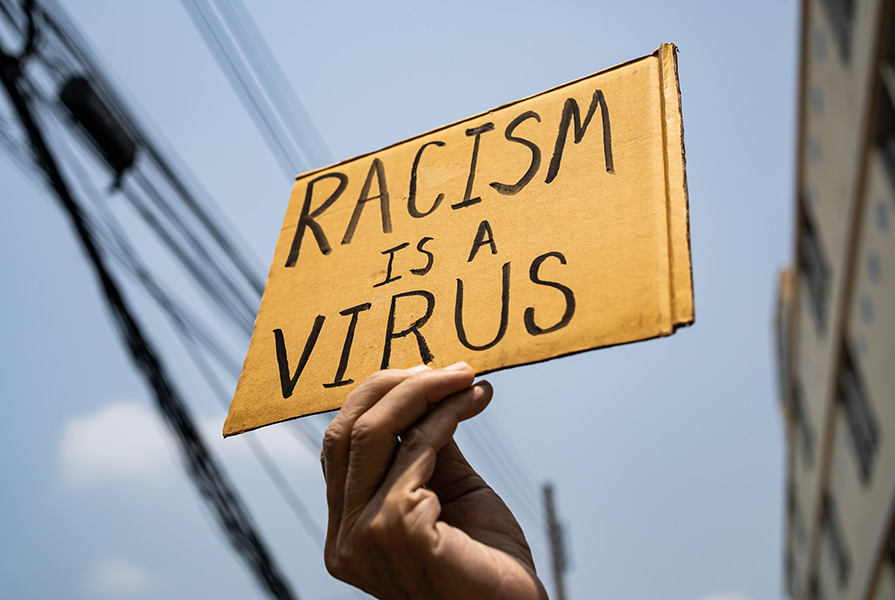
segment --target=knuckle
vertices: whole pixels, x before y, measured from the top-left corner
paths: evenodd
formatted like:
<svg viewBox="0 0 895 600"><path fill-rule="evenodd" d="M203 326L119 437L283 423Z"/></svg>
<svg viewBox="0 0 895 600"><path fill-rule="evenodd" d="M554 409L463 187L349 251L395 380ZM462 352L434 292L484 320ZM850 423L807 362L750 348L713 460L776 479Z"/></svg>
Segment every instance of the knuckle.
<svg viewBox="0 0 895 600"><path fill-rule="evenodd" d="M368 418L362 417L355 422L350 433L350 442L352 446L359 445L363 446L375 441L379 434L379 428L373 425Z"/></svg>
<svg viewBox="0 0 895 600"><path fill-rule="evenodd" d="M395 387L407 378L408 374L403 371L395 369L390 369L376 372L370 375L358 386L347 395L343 407L343 412L346 407L352 407L356 404L364 405L368 404L371 399L376 400L391 389Z"/></svg>
<svg viewBox="0 0 895 600"><path fill-rule="evenodd" d="M395 369L388 369L386 370L381 370L373 373L352 393L356 393L363 388L374 387L378 387L398 382L404 379L407 375L403 371Z"/></svg>
<svg viewBox="0 0 895 600"><path fill-rule="evenodd" d="M346 400L343 404L343 408L361 400L372 393L376 390L385 386L390 379L387 371L379 371L370 375L346 396Z"/></svg>
<svg viewBox="0 0 895 600"><path fill-rule="evenodd" d="M333 460L338 454L338 448L344 444L343 440L344 436L343 428L335 419L327 428L324 433L322 440L320 456L321 465L325 475L327 462Z"/></svg>
<svg viewBox="0 0 895 600"><path fill-rule="evenodd" d="M366 380L372 382L383 381L387 381L392 379L397 373L397 371L393 369L387 369L383 370L380 370L373 373Z"/></svg>
<svg viewBox="0 0 895 600"><path fill-rule="evenodd" d="M338 426L335 420L325 430L322 441L321 457L324 457L329 454L333 447L338 444L342 437L342 428Z"/></svg>

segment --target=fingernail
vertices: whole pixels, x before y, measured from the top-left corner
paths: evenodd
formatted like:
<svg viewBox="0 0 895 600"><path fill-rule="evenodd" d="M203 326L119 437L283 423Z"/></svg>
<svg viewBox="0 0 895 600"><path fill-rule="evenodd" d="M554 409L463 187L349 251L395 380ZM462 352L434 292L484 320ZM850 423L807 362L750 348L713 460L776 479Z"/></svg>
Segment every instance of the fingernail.
<svg viewBox="0 0 895 600"><path fill-rule="evenodd" d="M407 372L411 373L415 373L424 371L429 370L429 367L423 364L421 364L405 370Z"/></svg>
<svg viewBox="0 0 895 600"><path fill-rule="evenodd" d="M467 369L469 367L465 362L461 361L448 366L444 368L444 370L451 371L459 371Z"/></svg>

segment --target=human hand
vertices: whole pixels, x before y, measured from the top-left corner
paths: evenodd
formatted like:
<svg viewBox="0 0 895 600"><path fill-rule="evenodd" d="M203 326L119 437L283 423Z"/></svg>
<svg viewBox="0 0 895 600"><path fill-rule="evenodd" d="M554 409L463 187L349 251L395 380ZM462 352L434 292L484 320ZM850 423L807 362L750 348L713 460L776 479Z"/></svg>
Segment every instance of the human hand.
<svg viewBox="0 0 895 600"><path fill-rule="evenodd" d="M425 367L376 372L351 393L326 431L321 457L326 481L329 518L324 563L332 575L383 600L404 599L469 599L546 600L547 596L535 570L529 547L519 526L509 509L466 461L452 437L459 422L479 414L491 400L492 390L487 381L473 385L474 371L463 362L433 371Z"/></svg>

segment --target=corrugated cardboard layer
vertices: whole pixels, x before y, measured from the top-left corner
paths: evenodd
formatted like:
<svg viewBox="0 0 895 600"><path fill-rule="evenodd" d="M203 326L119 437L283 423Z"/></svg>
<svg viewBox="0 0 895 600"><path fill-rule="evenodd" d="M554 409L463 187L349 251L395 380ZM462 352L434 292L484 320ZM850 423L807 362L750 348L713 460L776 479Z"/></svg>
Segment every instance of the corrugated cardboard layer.
<svg viewBox="0 0 895 600"><path fill-rule="evenodd" d="M665 335L694 320L682 125L675 48L665 44L653 54L354 159L297 177L284 220L250 346L223 433L238 434L264 425L340 407L348 392L380 367L406 368L422 363L440 367L464 359L480 373L534 362L581 351Z"/></svg>

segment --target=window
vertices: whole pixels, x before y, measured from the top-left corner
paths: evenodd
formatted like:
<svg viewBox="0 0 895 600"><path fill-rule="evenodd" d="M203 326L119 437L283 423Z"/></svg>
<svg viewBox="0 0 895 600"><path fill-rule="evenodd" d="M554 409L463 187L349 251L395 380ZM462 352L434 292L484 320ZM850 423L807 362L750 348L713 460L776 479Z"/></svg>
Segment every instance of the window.
<svg viewBox="0 0 895 600"><path fill-rule="evenodd" d="M868 395L850 345L844 343L842 362L840 370L838 389L839 402L845 415L858 464L861 481L867 483L870 477L875 456L879 443L879 426L870 404Z"/></svg>
<svg viewBox="0 0 895 600"><path fill-rule="evenodd" d="M808 298L818 331L822 333L826 327L826 318L830 281L830 269L820 241L818 229L814 222L810 204L803 193L801 197L801 218L799 236L799 270L808 293Z"/></svg>
<svg viewBox="0 0 895 600"><path fill-rule="evenodd" d="M845 62L849 61L851 52L851 44L855 21L855 0L824 0L823 4L826 9L841 58Z"/></svg>
<svg viewBox="0 0 895 600"><path fill-rule="evenodd" d="M851 567L851 559L847 548L838 517L836 504L831 496L827 495L824 505L824 531L825 545L834 568L839 589L844 589L848 581Z"/></svg>

